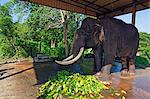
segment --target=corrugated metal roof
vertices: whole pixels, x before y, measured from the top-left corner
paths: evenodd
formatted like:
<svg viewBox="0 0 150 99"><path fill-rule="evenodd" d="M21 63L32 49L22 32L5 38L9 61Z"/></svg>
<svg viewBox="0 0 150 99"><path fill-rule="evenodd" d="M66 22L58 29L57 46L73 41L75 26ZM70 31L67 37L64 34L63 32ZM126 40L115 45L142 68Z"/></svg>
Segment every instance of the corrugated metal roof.
<svg viewBox="0 0 150 99"><path fill-rule="evenodd" d="M133 5L136 5L136 9L137 11L146 9L150 8L150 0L27 0L27 1L40 4L43 5L44 5L60 9L76 12L90 15L94 16L98 15L99 16L107 15L112 16L124 15L123 14L131 13L133 8Z"/></svg>

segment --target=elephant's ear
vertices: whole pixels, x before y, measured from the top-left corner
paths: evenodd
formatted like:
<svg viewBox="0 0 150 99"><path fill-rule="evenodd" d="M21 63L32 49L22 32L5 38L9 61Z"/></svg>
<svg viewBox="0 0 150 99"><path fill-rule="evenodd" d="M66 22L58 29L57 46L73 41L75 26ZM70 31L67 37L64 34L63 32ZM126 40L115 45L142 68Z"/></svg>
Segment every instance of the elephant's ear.
<svg viewBox="0 0 150 99"><path fill-rule="evenodd" d="M104 30L102 26L101 28L101 32L99 34L99 39L102 43L105 39Z"/></svg>

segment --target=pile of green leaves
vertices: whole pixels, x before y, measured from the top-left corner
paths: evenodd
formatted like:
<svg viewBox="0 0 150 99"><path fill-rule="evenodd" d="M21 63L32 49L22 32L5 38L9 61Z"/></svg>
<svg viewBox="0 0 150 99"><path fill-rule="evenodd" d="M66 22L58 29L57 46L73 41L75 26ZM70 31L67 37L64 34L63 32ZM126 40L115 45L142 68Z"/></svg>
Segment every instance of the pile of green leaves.
<svg viewBox="0 0 150 99"><path fill-rule="evenodd" d="M98 81L94 76L89 76L81 75L78 73L74 73L66 71L63 70L58 72L55 78L52 78L47 82L40 87L40 91L39 96L41 98L52 99L52 98L56 99L56 98L60 99L64 97L69 98L100 98L103 90L107 89L107 87L103 84Z"/></svg>

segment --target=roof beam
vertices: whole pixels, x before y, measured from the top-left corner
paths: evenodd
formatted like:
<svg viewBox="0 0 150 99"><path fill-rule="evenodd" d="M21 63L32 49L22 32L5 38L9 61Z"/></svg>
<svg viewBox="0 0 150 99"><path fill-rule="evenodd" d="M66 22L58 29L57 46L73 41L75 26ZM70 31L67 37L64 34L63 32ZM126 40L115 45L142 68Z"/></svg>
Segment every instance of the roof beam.
<svg viewBox="0 0 150 99"><path fill-rule="evenodd" d="M147 6L143 4L139 4L143 6L143 7L147 7Z"/></svg>
<svg viewBox="0 0 150 99"><path fill-rule="evenodd" d="M86 15L96 16L96 12L93 11L89 9L87 9L83 7L77 6L79 5L72 4L68 2L61 0L26 0L26 1L39 4L52 7L54 8L58 8L59 9L71 11L79 13L88 14Z"/></svg>
<svg viewBox="0 0 150 99"><path fill-rule="evenodd" d="M132 8L131 8L133 5L130 0L126 0L126 1L128 4L121 6L116 5L114 9L109 9L109 7L108 6L115 3L118 4L119 4L118 1L121 2L123 1L121 0L112 0L105 4L104 2L102 3L100 3L101 1L97 5L95 2L99 0L21 0L24 1L28 1L30 2L39 4L43 5L48 6L59 9L66 10L79 13L85 14L93 16L99 15L97 16L107 15L114 16L123 14L130 13L132 12ZM149 2L149 0L138 0L134 3L137 5L141 5L142 6L137 6L137 9L135 10L141 10L145 9L150 8L146 2Z"/></svg>
<svg viewBox="0 0 150 99"><path fill-rule="evenodd" d="M91 4L92 3L94 3L99 0L95 0L93 1L92 2L87 4L87 6Z"/></svg>
<svg viewBox="0 0 150 99"><path fill-rule="evenodd" d="M104 7L115 3L121 0L116 0L111 2L110 2L100 7Z"/></svg>
<svg viewBox="0 0 150 99"><path fill-rule="evenodd" d="M133 2L129 4L119 7L109 12L104 13L103 15L105 15L115 12L123 10L126 8L129 8L133 6L134 4L137 5L150 1L148 0L142 0L134 2Z"/></svg>
<svg viewBox="0 0 150 99"><path fill-rule="evenodd" d="M85 6L85 8L91 8L97 12L98 13L105 12L101 10L99 10L97 9L92 6L88 7L87 6L87 5L79 2L75 0L72 0L72 2Z"/></svg>
<svg viewBox="0 0 150 99"><path fill-rule="evenodd" d="M111 11L111 10L101 6L90 2L86 0L83 0L84 2L91 3L90 5L98 6L96 7L101 8L107 11ZM90 6L90 7L91 7L92 6Z"/></svg>

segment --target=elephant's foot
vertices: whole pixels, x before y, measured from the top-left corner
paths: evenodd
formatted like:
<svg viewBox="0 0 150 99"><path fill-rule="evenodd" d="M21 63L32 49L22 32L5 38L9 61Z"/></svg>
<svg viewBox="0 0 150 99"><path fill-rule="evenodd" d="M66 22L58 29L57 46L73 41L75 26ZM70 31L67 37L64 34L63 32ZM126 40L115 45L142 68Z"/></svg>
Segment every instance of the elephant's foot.
<svg viewBox="0 0 150 99"><path fill-rule="evenodd" d="M102 73L103 72L99 72L95 73L95 75L96 77L100 77Z"/></svg>
<svg viewBox="0 0 150 99"><path fill-rule="evenodd" d="M135 71L136 73L135 69L135 65L130 65L129 67L129 71L128 72L130 76L135 76Z"/></svg>
<svg viewBox="0 0 150 99"><path fill-rule="evenodd" d="M99 81L105 85L109 85L113 82L110 80L110 75L104 74L101 72L99 72L95 74L95 76Z"/></svg>
<svg viewBox="0 0 150 99"><path fill-rule="evenodd" d="M128 69L123 69L121 72L121 76L125 77L129 76L128 71Z"/></svg>
<svg viewBox="0 0 150 99"><path fill-rule="evenodd" d="M112 66L111 64L107 65L106 65L103 67L101 72L97 72L95 75L95 77L99 80L101 80L99 81L105 85L110 85L112 83L110 79L110 70Z"/></svg>
<svg viewBox="0 0 150 99"><path fill-rule="evenodd" d="M109 64L102 67L102 73L106 75L109 75L110 73L110 71L112 66L113 65Z"/></svg>
<svg viewBox="0 0 150 99"><path fill-rule="evenodd" d="M129 70L127 69L122 70L121 72L121 76L124 77L130 77L135 76L135 68L134 67L130 67Z"/></svg>

